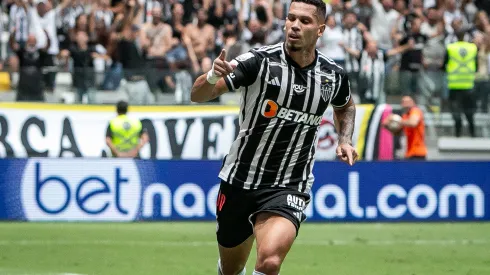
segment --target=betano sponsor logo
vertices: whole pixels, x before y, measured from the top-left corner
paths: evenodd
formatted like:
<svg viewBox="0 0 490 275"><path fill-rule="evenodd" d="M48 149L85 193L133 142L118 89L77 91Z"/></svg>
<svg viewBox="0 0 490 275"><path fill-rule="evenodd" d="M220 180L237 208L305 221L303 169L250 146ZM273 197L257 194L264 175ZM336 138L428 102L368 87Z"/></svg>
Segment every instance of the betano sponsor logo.
<svg viewBox="0 0 490 275"><path fill-rule="evenodd" d="M319 116L300 111L293 110L282 106L278 105L275 101L266 99L262 104L261 113L264 117L269 118L275 118L275 117L289 121L293 121L299 123L308 124L306 125L316 126L320 125L323 116Z"/></svg>

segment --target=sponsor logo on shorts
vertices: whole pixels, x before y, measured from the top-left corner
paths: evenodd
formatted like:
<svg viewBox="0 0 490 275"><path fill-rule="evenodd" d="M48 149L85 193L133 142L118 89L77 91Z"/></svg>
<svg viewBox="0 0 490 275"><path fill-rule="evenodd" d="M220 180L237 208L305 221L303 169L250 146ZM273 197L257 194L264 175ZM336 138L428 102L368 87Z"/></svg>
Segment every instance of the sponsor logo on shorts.
<svg viewBox="0 0 490 275"><path fill-rule="evenodd" d="M292 195L288 195L287 198L287 202L288 206L292 207L300 211L302 211L304 210L306 205L305 201L301 198L297 196Z"/></svg>
<svg viewBox="0 0 490 275"><path fill-rule="evenodd" d="M288 108L280 106L272 100L265 100L263 104L261 109L261 113L264 117L269 118L273 118L275 117L289 121L292 121L313 126L319 126L322 120L322 115L317 116L317 115L307 113L300 111L292 110Z"/></svg>

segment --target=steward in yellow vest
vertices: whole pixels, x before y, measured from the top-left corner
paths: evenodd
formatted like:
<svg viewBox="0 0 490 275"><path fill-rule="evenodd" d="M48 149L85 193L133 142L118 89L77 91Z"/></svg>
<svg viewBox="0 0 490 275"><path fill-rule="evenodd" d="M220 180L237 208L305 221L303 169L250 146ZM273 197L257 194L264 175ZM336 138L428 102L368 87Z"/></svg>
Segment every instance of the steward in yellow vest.
<svg viewBox="0 0 490 275"><path fill-rule="evenodd" d="M117 102L117 114L119 115L111 120L107 129L106 136L106 143L111 150L113 157L121 157L132 158L139 157L139 151L148 141L148 136L143 130L141 120L127 117L128 103L124 101Z"/></svg>
<svg viewBox="0 0 490 275"><path fill-rule="evenodd" d="M478 50L476 44L464 41L465 32L461 31L455 33L459 41L448 45L445 60L445 66L447 78L447 86L449 90L449 98L451 110L455 124L456 137L461 136L462 124L461 117L461 113L464 112L469 124L470 135L475 137L474 125L475 99L472 92L475 82L475 77L477 70L477 62Z"/></svg>

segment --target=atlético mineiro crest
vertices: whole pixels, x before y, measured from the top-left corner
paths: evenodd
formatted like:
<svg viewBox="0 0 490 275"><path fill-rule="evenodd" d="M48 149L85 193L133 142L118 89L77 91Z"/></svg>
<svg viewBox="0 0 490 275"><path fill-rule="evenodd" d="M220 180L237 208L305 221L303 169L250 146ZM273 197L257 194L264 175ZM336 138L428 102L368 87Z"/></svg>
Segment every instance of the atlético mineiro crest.
<svg viewBox="0 0 490 275"><path fill-rule="evenodd" d="M327 79L320 85L321 95L324 101L328 102L332 94L333 88L333 86L332 81L331 83L329 79Z"/></svg>

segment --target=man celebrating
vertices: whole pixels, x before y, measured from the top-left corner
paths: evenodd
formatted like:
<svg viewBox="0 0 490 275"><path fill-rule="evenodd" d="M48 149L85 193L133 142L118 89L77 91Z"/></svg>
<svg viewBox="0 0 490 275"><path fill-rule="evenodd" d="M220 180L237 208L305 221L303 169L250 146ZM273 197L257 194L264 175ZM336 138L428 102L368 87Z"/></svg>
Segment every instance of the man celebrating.
<svg viewBox="0 0 490 275"><path fill-rule="evenodd" d="M215 59L211 70L197 79L192 89L191 99L195 102L203 102L211 100L230 90L240 90L242 97L240 109L240 131L223 163L219 176L221 181L217 207L217 237L219 248L218 274L228 275L245 274L245 266L255 238L257 239L257 260L253 275L277 275L285 258L297 235L300 225L306 218L304 211L310 200L310 192L314 179L312 172L314 162L318 127L329 104L334 107L336 125L339 135L337 155L351 166L357 159L357 154L352 145L352 136L354 128L355 106L352 100L347 76L343 69L315 49L316 42L325 29L326 4L320 0L292 0L287 18L285 42L249 51L230 62L226 62L226 52L222 51L219 57Z"/></svg>

